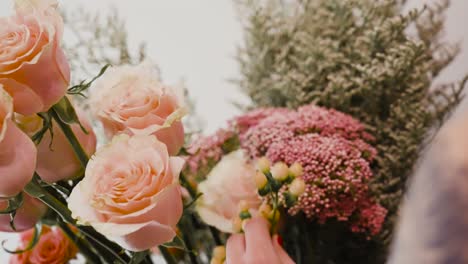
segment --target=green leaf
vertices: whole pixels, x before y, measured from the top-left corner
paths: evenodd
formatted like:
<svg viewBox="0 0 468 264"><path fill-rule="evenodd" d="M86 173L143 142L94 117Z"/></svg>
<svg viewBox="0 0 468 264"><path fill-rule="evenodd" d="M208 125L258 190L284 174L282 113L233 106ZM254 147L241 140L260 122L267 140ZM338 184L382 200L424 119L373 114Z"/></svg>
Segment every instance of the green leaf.
<svg viewBox="0 0 468 264"><path fill-rule="evenodd" d="M24 197L22 192L19 193L19 194L15 196L8 199L8 205L6 209L0 210L0 215L8 214L12 214L13 213L22 206L24 201Z"/></svg>
<svg viewBox="0 0 468 264"><path fill-rule="evenodd" d="M40 184L39 177L37 174L35 174L32 180L25 186L24 191L29 195L35 198L39 198L44 196L44 190L41 186Z"/></svg>
<svg viewBox="0 0 468 264"><path fill-rule="evenodd" d="M149 253L148 251L143 251L141 252L134 252L132 255L131 260L129 264L140 264L145 258Z"/></svg>
<svg viewBox="0 0 468 264"><path fill-rule="evenodd" d="M78 116L73 106L69 100L65 95L58 103L54 105L52 109L57 115L62 122L69 125L75 124L79 124L79 125L84 133L89 134L86 130L82 125L79 120Z"/></svg>
<svg viewBox="0 0 468 264"><path fill-rule="evenodd" d="M95 81L105 73L107 69L111 66L110 64L106 64L100 71L97 76L96 76L88 82L86 84L85 81L81 81L80 84L74 86L70 88L69 88L67 93L73 95L79 95L85 97L87 97L82 93L86 90L89 89L93 82Z"/></svg>
<svg viewBox="0 0 468 264"><path fill-rule="evenodd" d="M8 241L4 240L2 241L1 245L4 251L10 254L21 254L30 250L38 243L42 229L42 225L39 221L34 228L34 232L33 237L26 247L26 248L19 250L10 250L5 247L5 243Z"/></svg>
<svg viewBox="0 0 468 264"><path fill-rule="evenodd" d="M188 251L184 241L183 240L178 234L171 242L166 243L161 246L163 246L167 248L176 248L184 251Z"/></svg>
<svg viewBox="0 0 468 264"><path fill-rule="evenodd" d="M191 202L184 206L184 211L188 209L193 205L194 205L199 198L203 195L203 193L200 193L196 194L196 195Z"/></svg>

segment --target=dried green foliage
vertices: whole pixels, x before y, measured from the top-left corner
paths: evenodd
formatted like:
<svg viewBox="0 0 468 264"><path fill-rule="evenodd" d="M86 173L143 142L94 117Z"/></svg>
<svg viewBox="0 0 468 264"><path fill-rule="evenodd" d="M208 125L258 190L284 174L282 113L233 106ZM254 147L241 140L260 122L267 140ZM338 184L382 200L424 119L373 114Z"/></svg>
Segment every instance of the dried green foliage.
<svg viewBox="0 0 468 264"><path fill-rule="evenodd" d="M71 68L75 76L77 73L80 79L74 78L78 81L92 77L105 65L109 64L114 66L128 64L138 64L147 58L146 43L139 43L138 47L134 51L129 47L128 36L124 20L115 8L111 8L104 16L100 12L88 11L82 7L62 12L65 24L67 37L64 46L66 54L70 61Z"/></svg>
<svg viewBox="0 0 468 264"><path fill-rule="evenodd" d="M239 0L238 4L245 28L245 42L239 53L242 78L238 81L241 87L252 99L255 106L280 106L295 107L312 102L350 114L366 124L369 130L377 139L375 146L380 154L373 167L375 177L371 187L380 201L390 211L385 227L380 237L374 239L377 245L374 251L360 258L323 259L335 263L382 263L391 237L398 208L408 179L432 128L441 124L460 101L466 78L459 83L432 87L433 80L455 58L459 51L458 46L444 43L440 38L444 23L444 13L450 2L445 0L436 5L401 15L405 1L387 0L293 0L287 1L273 0L259 1ZM353 244L360 249L365 246Z"/></svg>

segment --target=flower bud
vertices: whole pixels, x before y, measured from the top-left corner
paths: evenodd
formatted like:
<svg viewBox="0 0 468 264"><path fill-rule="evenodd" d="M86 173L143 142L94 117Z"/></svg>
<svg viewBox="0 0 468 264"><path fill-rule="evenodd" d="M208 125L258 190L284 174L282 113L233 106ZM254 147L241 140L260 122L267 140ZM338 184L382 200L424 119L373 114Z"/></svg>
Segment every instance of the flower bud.
<svg viewBox="0 0 468 264"><path fill-rule="evenodd" d="M268 172L270 169L270 162L266 157L262 157L257 160L256 165L258 170L264 173Z"/></svg>
<svg viewBox="0 0 468 264"><path fill-rule="evenodd" d="M276 223L278 222L280 218L280 214L279 210L274 210L270 212L268 219L273 222L277 222Z"/></svg>
<svg viewBox="0 0 468 264"><path fill-rule="evenodd" d="M272 208L268 203L264 203L260 206L259 211L260 213L263 217L268 219L271 212L272 212Z"/></svg>
<svg viewBox="0 0 468 264"><path fill-rule="evenodd" d="M247 201L243 200L241 200L238 205L239 212L244 212L249 210L249 203L248 205Z"/></svg>
<svg viewBox="0 0 468 264"><path fill-rule="evenodd" d="M301 177L303 173L303 169L302 165L297 162L296 162L290 166L289 169L289 176L293 177L294 178Z"/></svg>
<svg viewBox="0 0 468 264"><path fill-rule="evenodd" d="M286 164L282 162L279 162L275 164L274 165L271 169L271 173L274 179L275 179L281 182L287 179L289 173L289 169L287 165Z"/></svg>
<svg viewBox="0 0 468 264"><path fill-rule="evenodd" d="M297 197L303 194L305 191L306 186L304 180L301 179L301 178L297 178L293 180L289 187L289 191L292 195Z"/></svg>
<svg viewBox="0 0 468 264"><path fill-rule="evenodd" d="M242 225L243 221L238 217L235 217L232 221L232 225L234 233L238 233L242 232Z"/></svg>
<svg viewBox="0 0 468 264"><path fill-rule="evenodd" d="M223 246L218 246L213 249L212 259L215 259L221 261L218 263L222 263L222 262L226 257L226 248Z"/></svg>
<svg viewBox="0 0 468 264"><path fill-rule="evenodd" d="M257 172L255 176L255 179L256 185L259 190L262 190L267 184L268 180L267 178L262 172L258 171Z"/></svg>
<svg viewBox="0 0 468 264"><path fill-rule="evenodd" d="M213 258L212 258L210 262L210 264L223 264L224 262L224 260Z"/></svg>

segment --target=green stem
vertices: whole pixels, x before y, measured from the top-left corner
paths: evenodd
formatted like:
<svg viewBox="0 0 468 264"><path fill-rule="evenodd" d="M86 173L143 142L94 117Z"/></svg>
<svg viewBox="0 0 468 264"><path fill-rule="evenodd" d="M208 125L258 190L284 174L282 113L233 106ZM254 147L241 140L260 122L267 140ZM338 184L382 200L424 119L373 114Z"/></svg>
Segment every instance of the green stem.
<svg viewBox="0 0 468 264"><path fill-rule="evenodd" d="M86 168L86 166L89 160L88 156L82 147L80 143L73 132L70 126L62 121L56 112L52 109L49 113L59 126L61 130L62 130L73 149L73 150L78 158L83 168Z"/></svg>
<svg viewBox="0 0 468 264"><path fill-rule="evenodd" d="M273 195L273 208L272 221L271 232L274 232L277 224L276 217L277 212L278 214L278 202L279 198L278 196L278 192L275 192Z"/></svg>
<svg viewBox="0 0 468 264"><path fill-rule="evenodd" d="M192 264L199 264L198 259L196 255L194 253L194 249L193 244L191 238L186 234L193 234L194 231L191 222L190 215L188 215L188 219L187 220L187 216L182 218L178 225L180 229L182 232L182 237L189 255L190 260Z"/></svg>
<svg viewBox="0 0 468 264"><path fill-rule="evenodd" d="M72 231L67 224L60 220L58 222L59 227L63 230L63 231L69 238L72 242L73 241L80 251L85 257L89 263L94 263L98 264L102 263L102 262L98 255L95 254L91 249L90 245L84 240L79 236Z"/></svg>
<svg viewBox="0 0 468 264"><path fill-rule="evenodd" d="M192 200L196 198L194 197L197 197L197 191L188 181L183 173L181 173L180 176L180 180L182 185L186 188L189 193ZM222 244L221 237L220 239L219 233L215 228L207 225L208 230L209 228L210 233L212 236L214 241L217 246Z"/></svg>
<svg viewBox="0 0 468 264"><path fill-rule="evenodd" d="M165 260L167 264L177 264L177 262L172 255L168 250L167 248L163 246L160 246L158 247Z"/></svg>
<svg viewBox="0 0 468 264"><path fill-rule="evenodd" d="M125 251L116 244L108 240L102 235L97 232L91 227L81 226L77 226L76 222L71 216L71 212L66 205L41 186L39 181L39 177L36 173L33 180L27 184L24 190L31 196L37 198L58 214L62 218L65 223L75 224L82 233L95 242L94 244L98 252L102 254L107 263L114 263L116 259L122 263L129 263L129 257L125 253Z"/></svg>

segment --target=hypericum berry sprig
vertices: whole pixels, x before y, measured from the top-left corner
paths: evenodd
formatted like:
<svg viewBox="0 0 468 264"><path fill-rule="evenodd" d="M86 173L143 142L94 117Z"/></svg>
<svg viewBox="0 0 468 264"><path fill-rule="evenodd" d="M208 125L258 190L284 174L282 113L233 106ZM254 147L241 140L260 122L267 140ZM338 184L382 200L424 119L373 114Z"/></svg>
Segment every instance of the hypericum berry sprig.
<svg viewBox="0 0 468 264"><path fill-rule="evenodd" d="M270 162L267 158L263 157L257 160L256 165L258 170L255 176L255 180L259 195L263 197L268 196L268 200L272 203L273 208L267 203L262 204L260 208L260 213L272 223L272 232L280 218L279 205L279 191L286 185L289 191L287 197L287 202L286 204L288 207L294 205L297 201L299 197L305 190L305 182L300 178L303 173L303 168L299 163L295 163L290 166L283 162L277 162L272 167Z"/></svg>
<svg viewBox="0 0 468 264"><path fill-rule="evenodd" d="M214 248L212 254L212 258L210 262L210 264L221 264L225 263L226 255L226 250L225 246L218 246Z"/></svg>

